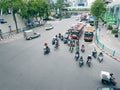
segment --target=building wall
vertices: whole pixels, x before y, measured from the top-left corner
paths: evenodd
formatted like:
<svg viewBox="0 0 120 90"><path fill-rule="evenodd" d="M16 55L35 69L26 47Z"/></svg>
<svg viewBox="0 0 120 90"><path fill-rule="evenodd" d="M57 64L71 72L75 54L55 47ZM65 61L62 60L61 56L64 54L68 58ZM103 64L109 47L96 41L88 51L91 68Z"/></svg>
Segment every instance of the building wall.
<svg viewBox="0 0 120 90"><path fill-rule="evenodd" d="M81 5L86 6L88 5L88 4L87 0L76 0L78 6L83 6Z"/></svg>

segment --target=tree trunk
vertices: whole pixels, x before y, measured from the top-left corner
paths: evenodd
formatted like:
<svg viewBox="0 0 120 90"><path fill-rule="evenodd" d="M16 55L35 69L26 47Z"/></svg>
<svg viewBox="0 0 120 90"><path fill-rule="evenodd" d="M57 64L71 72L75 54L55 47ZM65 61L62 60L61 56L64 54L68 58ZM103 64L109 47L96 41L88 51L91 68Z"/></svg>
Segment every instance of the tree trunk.
<svg viewBox="0 0 120 90"><path fill-rule="evenodd" d="M15 23L16 28L16 32L19 33L18 28L16 17L14 12L13 14L13 18Z"/></svg>

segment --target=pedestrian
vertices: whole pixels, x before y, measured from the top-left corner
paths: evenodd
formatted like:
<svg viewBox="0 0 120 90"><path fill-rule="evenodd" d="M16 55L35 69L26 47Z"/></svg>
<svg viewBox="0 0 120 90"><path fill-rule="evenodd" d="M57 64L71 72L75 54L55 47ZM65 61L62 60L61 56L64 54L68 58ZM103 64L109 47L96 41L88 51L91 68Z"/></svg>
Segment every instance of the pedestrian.
<svg viewBox="0 0 120 90"><path fill-rule="evenodd" d="M3 39L2 32L1 28L0 30L0 35L1 39Z"/></svg>
<svg viewBox="0 0 120 90"><path fill-rule="evenodd" d="M10 31L10 34L12 34L12 32L11 25L8 26L8 27Z"/></svg>

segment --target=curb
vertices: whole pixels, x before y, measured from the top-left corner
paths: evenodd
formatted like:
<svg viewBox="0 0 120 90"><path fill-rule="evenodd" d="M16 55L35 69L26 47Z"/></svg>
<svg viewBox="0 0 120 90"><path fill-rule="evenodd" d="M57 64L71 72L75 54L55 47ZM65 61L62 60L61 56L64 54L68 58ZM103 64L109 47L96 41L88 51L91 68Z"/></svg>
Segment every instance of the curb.
<svg viewBox="0 0 120 90"><path fill-rule="evenodd" d="M112 56L111 54L105 51L100 47L98 46L96 42L95 41L95 45L102 51L107 55L117 61L120 62L120 59Z"/></svg>
<svg viewBox="0 0 120 90"><path fill-rule="evenodd" d="M5 39L0 38L0 41L7 40L15 37L17 35L13 35L9 36L4 38Z"/></svg>

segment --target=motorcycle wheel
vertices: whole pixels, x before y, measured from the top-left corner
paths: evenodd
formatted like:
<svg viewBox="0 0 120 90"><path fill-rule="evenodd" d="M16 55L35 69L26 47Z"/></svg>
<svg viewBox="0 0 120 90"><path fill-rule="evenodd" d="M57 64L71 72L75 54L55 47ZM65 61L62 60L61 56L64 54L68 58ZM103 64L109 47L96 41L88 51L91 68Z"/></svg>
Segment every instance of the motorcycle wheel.
<svg viewBox="0 0 120 90"><path fill-rule="evenodd" d="M79 66L82 67L84 63L79 63Z"/></svg>

